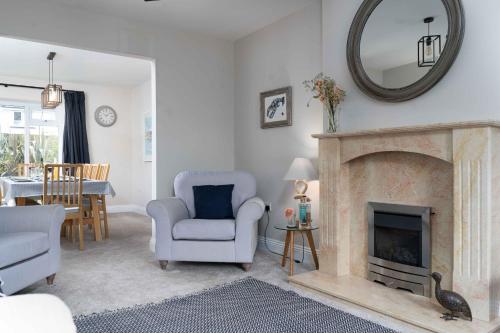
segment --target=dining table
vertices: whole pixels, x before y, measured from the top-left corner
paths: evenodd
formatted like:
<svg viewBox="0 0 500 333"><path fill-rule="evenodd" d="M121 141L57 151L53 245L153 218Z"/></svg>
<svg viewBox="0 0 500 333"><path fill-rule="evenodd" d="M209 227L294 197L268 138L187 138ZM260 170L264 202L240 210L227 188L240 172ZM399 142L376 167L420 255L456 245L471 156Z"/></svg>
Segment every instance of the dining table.
<svg viewBox="0 0 500 333"><path fill-rule="evenodd" d="M44 182L42 177L0 177L0 189L4 199L8 206L25 206L27 198L39 198L43 196L44 192ZM100 217L98 207L98 198L103 195L110 195L114 197L116 194L111 184L108 180L104 180L84 179L83 182L82 194L90 199L92 210L92 215L96 241L102 241L102 236L100 224Z"/></svg>

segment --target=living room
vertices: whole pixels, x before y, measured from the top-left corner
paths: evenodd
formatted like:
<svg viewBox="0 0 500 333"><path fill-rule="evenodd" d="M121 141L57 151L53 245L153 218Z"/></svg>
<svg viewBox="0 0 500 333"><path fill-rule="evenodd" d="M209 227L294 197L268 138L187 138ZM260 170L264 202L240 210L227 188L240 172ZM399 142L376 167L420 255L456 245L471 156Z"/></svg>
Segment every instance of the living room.
<svg viewBox="0 0 500 333"><path fill-rule="evenodd" d="M85 249L81 252L72 242L57 236L61 252L55 280L50 284L40 278L0 299L0 318L11 318L12 332L92 332L106 329L110 332L152 332L183 331L358 332L495 332L500 326L499 313L496 230L498 104L494 98L496 56L500 51L495 44L497 1L446 0L406 1L376 0L138 1L4 0L0 14L0 35L9 38L152 61L153 160L151 166L151 203L142 202L109 212L110 238L98 243L90 236L100 228L100 221L85 229ZM213 185L222 193L232 184L232 201L225 218L196 220L202 209L196 199L214 200ZM386 266L381 258L394 237L402 235L419 250L415 264L405 247L404 259ZM8 232L8 219L30 218L30 209L56 209L50 214L61 215L55 207L0 207L0 233ZM394 71L408 64L414 67L403 85L395 79ZM409 223L392 234L386 230L394 226L393 215ZM30 323L18 319L11 312L34 311ZM111 168L110 181L116 168L132 177L134 171L125 164ZM45 329L35 319L55 315ZM13 267L0 268L4 293L12 276L2 278L2 271ZM92 140L106 140L105 132L93 132ZM94 105L87 107L87 123L93 120ZM213 214L214 202L205 206L207 215ZM137 123L133 129L142 134L142 124ZM143 163L141 154L129 158ZM202 314L196 312L196 303L203 307ZM181 217L194 222L182 224ZM442 278L442 290L435 289ZM141 319L141 310L149 316Z"/></svg>

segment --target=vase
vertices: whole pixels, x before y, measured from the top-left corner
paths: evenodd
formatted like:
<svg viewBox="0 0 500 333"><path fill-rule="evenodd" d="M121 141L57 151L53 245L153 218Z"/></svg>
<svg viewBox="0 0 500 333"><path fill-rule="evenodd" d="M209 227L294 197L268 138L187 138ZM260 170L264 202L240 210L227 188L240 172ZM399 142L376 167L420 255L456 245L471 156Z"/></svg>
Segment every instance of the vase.
<svg viewBox="0 0 500 333"><path fill-rule="evenodd" d="M338 128L338 111L335 107L328 103L325 103L324 106L325 111L327 114L328 118L328 122L327 133L336 133L336 132Z"/></svg>

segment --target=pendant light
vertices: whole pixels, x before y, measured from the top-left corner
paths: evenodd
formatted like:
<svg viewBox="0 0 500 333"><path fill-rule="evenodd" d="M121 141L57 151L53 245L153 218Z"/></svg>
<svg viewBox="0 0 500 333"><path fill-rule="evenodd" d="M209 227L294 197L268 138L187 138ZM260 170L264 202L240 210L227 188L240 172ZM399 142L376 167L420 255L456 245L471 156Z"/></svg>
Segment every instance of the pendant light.
<svg viewBox="0 0 500 333"><path fill-rule="evenodd" d="M427 35L422 37L418 42L418 67L431 67L435 65L438 60L441 53L441 35L430 35L430 24L434 21L434 17L426 17L423 21L428 27L427 31Z"/></svg>
<svg viewBox="0 0 500 333"><path fill-rule="evenodd" d="M53 61L55 57L56 53L54 52L50 52L47 57L47 59L49 62L49 82L45 89L42 91L41 98L41 104L43 109L53 109L62 103L62 86L54 84L53 65Z"/></svg>

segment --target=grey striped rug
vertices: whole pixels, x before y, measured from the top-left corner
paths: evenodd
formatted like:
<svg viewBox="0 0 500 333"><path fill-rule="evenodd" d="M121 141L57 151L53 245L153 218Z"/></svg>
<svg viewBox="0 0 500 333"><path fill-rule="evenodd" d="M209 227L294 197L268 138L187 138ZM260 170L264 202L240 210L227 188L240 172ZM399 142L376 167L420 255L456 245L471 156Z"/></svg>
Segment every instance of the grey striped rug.
<svg viewBox="0 0 500 333"><path fill-rule="evenodd" d="M125 309L83 316L75 318L78 333L174 333L215 332L219 333L234 332L269 332L292 333L296 332L373 333L395 333L395 331L336 309L267 283L251 278L241 280L192 295L180 298L168 299L160 303L143 305Z"/></svg>

